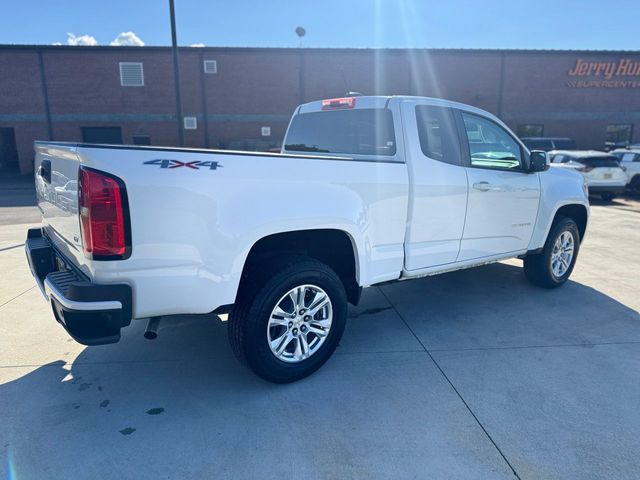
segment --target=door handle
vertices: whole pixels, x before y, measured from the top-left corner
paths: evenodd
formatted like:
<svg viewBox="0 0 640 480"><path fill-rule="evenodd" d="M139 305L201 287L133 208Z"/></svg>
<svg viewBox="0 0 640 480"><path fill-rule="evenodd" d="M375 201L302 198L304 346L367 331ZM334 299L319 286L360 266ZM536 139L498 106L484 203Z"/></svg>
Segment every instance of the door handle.
<svg viewBox="0 0 640 480"><path fill-rule="evenodd" d="M497 187L492 186L489 182L485 181L481 181L483 182L474 183L473 186L474 189L485 192L487 191L494 190L499 190L499 188Z"/></svg>

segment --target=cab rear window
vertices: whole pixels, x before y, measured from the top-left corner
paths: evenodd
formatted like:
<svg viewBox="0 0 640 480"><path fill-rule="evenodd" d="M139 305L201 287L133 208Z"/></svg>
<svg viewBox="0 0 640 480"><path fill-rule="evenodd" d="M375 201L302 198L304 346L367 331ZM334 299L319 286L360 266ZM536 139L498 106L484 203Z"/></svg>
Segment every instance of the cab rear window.
<svg viewBox="0 0 640 480"><path fill-rule="evenodd" d="M395 135L391 111L387 109L350 109L307 113L296 115L293 119L288 132L284 150L292 152L326 153L356 155L374 155L393 156L396 152L396 146Z"/></svg>

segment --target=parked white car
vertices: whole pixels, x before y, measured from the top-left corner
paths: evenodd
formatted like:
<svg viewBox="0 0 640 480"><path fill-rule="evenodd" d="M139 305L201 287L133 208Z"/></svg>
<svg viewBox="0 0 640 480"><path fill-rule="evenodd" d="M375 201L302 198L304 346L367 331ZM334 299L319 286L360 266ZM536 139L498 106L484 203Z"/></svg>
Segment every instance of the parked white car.
<svg viewBox="0 0 640 480"><path fill-rule="evenodd" d="M29 230L26 248L31 269L55 316L74 339L86 344L114 343L132 319L149 319L147 334L154 337L160 317L181 314L228 313L229 340L236 355L261 377L274 382L291 382L313 373L329 358L337 346L345 326L348 302L358 304L362 288L385 282L417 278L516 257L523 259L525 276L536 285L552 289L565 283L571 274L587 226L589 207L583 178L571 170L549 169L546 152L528 150L496 116L471 106L430 98L393 96L339 98L313 102L296 108L280 154L152 147L45 142L36 142L36 180L44 227ZM61 204L48 192L77 180L78 193Z"/></svg>
<svg viewBox="0 0 640 480"><path fill-rule="evenodd" d="M583 175L588 185L589 193L594 194L598 194L605 200L612 200L615 196L624 192L627 182L627 176L625 172L621 167L617 157L608 153L597 151L588 150L584 151L554 150L548 153L552 166L577 171Z"/></svg>
<svg viewBox="0 0 640 480"><path fill-rule="evenodd" d="M627 177L627 187L631 189L636 195L640 195L640 147L635 148L623 149L618 149L611 152L610 153L616 156L620 161L621 167L625 170Z"/></svg>

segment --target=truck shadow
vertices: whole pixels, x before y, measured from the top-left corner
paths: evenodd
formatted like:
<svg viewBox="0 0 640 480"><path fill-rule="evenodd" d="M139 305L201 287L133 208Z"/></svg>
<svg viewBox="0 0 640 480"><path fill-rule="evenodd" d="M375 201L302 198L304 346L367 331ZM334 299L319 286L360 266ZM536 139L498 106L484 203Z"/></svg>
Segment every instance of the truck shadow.
<svg viewBox="0 0 640 480"><path fill-rule="evenodd" d="M572 280L562 289L547 292L527 285L520 268L503 263L382 287L365 290L362 306L350 309L349 325L337 354L316 375L290 386L270 385L256 377L237 362L227 344L226 325L215 318L185 317L165 321L157 340L143 340L144 324L135 322L125 331L121 343L84 349L70 364L61 360L37 368L17 368L14 379L0 386L0 422L5 426L0 445L7 459L7 477L14 470L31 479L43 470L58 478L73 475L83 459L90 458L98 466L122 462L112 473L139 477L163 475L166 468L186 475L211 467L224 476L223 459L243 442L251 448L259 434L264 441L278 441L278 435L287 435L281 428L297 428L285 419L278 428L276 408L313 406L314 402L332 402L338 397L349 403L348 397L365 403L371 394L371 383L386 382L375 373L389 360L389 355L368 355L360 364L351 337L359 335L359 345L382 341L372 336L384 334L385 324L403 329L397 311L430 349L589 343L640 340L639 313L610 297ZM396 353L392 347L385 354L404 355L421 347L404 331L412 346ZM140 476L126 469L138 465ZM377 398L376 402L394 402L391 398ZM403 376L402 368L394 369L394 375ZM346 400L340 392L350 392ZM378 322L379 328L366 328Z"/></svg>

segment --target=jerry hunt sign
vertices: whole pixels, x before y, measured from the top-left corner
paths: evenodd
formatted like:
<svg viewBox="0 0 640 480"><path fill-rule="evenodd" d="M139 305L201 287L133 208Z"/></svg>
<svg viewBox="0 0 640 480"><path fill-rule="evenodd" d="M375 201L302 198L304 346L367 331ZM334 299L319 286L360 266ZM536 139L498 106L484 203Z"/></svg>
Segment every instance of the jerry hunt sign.
<svg viewBox="0 0 640 480"><path fill-rule="evenodd" d="M640 88L640 62L629 58L624 58L611 62L595 62L578 59L575 65L567 73L569 77L574 77L567 81L566 85L571 88ZM577 79L573 78L581 77Z"/></svg>

